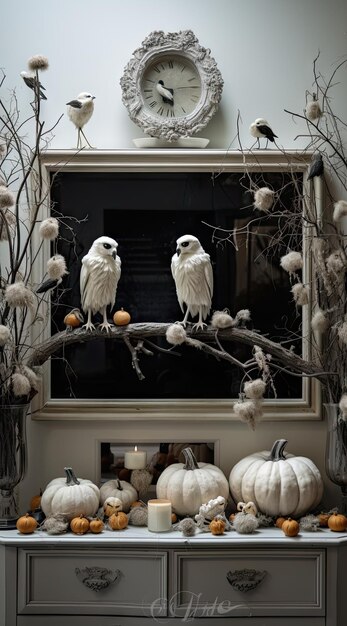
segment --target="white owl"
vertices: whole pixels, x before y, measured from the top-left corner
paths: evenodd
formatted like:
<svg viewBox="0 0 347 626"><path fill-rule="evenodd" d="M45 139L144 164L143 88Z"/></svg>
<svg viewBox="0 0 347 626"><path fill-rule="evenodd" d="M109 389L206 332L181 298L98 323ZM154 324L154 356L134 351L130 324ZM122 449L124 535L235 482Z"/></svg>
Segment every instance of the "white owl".
<svg viewBox="0 0 347 626"><path fill-rule="evenodd" d="M121 275L121 260L117 253L118 244L115 240L106 236L102 236L94 241L88 253L83 257L80 278L81 305L84 312L88 314L87 323L83 326L88 330L92 330L96 327L91 323L91 315L100 312L103 316L103 321L100 326L101 330L109 330L111 326L108 322L106 310L108 305L113 306L115 302L117 286Z"/></svg>
<svg viewBox="0 0 347 626"><path fill-rule="evenodd" d="M191 235L183 235L177 241L176 253L172 256L171 269L176 286L178 301L183 313L186 304L186 311L182 324L185 328L189 314L193 317L199 315L198 321L193 328L203 329L203 323L210 311L213 292L213 273L209 255L205 252L197 238Z"/></svg>

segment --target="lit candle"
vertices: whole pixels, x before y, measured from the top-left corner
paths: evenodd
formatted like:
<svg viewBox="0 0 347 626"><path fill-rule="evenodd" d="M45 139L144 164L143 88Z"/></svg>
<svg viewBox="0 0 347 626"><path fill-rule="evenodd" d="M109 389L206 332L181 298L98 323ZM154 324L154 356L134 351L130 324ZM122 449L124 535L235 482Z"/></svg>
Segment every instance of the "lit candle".
<svg viewBox="0 0 347 626"><path fill-rule="evenodd" d="M137 450L137 446L135 446L133 451L125 452L124 459L124 464L125 468L130 469L145 469L147 460L147 455L146 451Z"/></svg>
<svg viewBox="0 0 347 626"><path fill-rule="evenodd" d="M148 530L152 532L163 532L171 530L172 522L171 518L172 514L172 505L170 501L165 499L153 499L148 501Z"/></svg>

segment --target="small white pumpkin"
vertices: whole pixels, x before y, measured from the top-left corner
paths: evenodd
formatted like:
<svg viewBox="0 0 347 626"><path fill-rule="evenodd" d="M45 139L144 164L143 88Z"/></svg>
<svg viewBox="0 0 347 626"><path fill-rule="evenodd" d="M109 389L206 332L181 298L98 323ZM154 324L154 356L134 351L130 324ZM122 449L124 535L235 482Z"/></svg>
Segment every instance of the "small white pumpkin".
<svg viewBox="0 0 347 626"><path fill-rule="evenodd" d="M319 471L315 464L308 458L284 453L284 448L287 443L284 439L276 441L273 445L271 451L264 451L255 453L244 458L237 463L231 471L229 479L231 494L235 502L243 501L244 502L253 501L260 512L270 516L286 516L299 517L318 506L323 494L323 482Z"/></svg>
<svg viewBox="0 0 347 626"><path fill-rule="evenodd" d="M66 467L64 470L66 474L66 478L64 477L53 479L47 486L41 498L41 508L47 517L58 514L62 514L69 520L81 515L86 516L94 516L98 509L100 495L99 488L89 480L79 478L77 479L71 467Z"/></svg>
<svg viewBox="0 0 347 626"><path fill-rule="evenodd" d="M181 463L172 464L163 471L158 480L156 488L157 497L160 499L166 499L171 501L174 512L180 515L185 515L192 516L198 513L201 505L211 500L221 496L227 499L229 494L228 482L222 471L216 465L199 462L197 462L191 448L184 448L183 452L185 459L185 464Z"/></svg>
<svg viewBox="0 0 347 626"><path fill-rule="evenodd" d="M122 503L123 507L123 512L127 513L130 509L132 503L138 499L138 494L136 490L129 482L117 479L111 479L103 484L100 489L100 501L102 505L108 497L115 497L120 499Z"/></svg>

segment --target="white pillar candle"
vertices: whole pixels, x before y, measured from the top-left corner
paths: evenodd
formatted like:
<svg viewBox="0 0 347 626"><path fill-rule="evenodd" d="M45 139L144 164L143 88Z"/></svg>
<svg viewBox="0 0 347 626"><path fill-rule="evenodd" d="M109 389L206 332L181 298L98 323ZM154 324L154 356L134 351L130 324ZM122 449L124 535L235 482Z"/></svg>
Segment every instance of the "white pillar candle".
<svg viewBox="0 0 347 626"><path fill-rule="evenodd" d="M135 446L133 451L125 452L124 459L124 464L125 468L130 469L143 469L146 467L147 459L147 455L146 451L137 450L137 446Z"/></svg>
<svg viewBox="0 0 347 626"><path fill-rule="evenodd" d="M172 505L170 501L165 499L153 499L148 501L148 530L152 532L163 532L171 530L172 522L171 515L172 517Z"/></svg>

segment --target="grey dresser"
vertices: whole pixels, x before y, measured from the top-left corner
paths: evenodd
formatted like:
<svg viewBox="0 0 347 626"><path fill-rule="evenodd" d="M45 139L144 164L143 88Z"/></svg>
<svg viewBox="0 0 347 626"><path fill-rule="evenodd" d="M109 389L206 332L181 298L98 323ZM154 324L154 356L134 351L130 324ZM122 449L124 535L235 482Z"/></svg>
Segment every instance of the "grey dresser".
<svg viewBox="0 0 347 626"><path fill-rule="evenodd" d="M188 539L177 532L154 534L142 528L131 528L116 532L106 531L99 535L75 536L71 534L56 537L40 532L25 537L12 530L0 534L0 626L150 626L160 624L199 624L203 626L335 626L347 626L347 533L333 533L329 531L308 532L292 539L286 538L279 529L263 529L253 535L243 536L233 532L217 537L205 533Z"/></svg>

